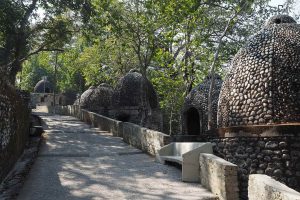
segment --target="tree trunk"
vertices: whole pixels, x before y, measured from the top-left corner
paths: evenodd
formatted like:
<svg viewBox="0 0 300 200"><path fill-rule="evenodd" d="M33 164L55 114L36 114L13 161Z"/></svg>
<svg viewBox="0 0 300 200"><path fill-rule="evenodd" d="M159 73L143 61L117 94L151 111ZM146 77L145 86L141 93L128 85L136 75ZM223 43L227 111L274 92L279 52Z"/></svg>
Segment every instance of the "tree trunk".
<svg viewBox="0 0 300 200"><path fill-rule="evenodd" d="M228 21L222 34L219 39L217 43L217 47L215 52L214 57L210 70L211 81L209 89L208 100L208 130L211 130L215 125L212 120L213 111L212 108L212 98L215 82L215 67L218 57L221 46L222 41L230 27L231 22L236 18L239 13L240 12L236 12Z"/></svg>

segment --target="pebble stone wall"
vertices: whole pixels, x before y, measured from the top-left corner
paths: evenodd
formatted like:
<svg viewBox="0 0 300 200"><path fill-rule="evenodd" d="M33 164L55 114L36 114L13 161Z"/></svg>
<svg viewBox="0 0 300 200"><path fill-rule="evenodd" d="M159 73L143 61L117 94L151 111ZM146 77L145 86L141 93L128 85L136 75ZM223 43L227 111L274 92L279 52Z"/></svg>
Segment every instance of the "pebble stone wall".
<svg viewBox="0 0 300 200"><path fill-rule="evenodd" d="M284 15L272 17L265 25L262 30L249 39L245 47L239 51L233 60L230 71L222 87L220 95L218 111L218 126L222 127L259 124L274 124L300 121L300 48L300 25L295 22L291 17Z"/></svg>
<svg viewBox="0 0 300 200"><path fill-rule="evenodd" d="M29 94L24 92L18 91L4 78L0 76L0 183L12 167L23 151L29 135L29 126L30 112L28 103L29 101Z"/></svg>
<svg viewBox="0 0 300 200"><path fill-rule="evenodd" d="M248 137L226 138L216 138L208 140L214 144L214 153L218 156L225 159L230 162L238 165L238 175L240 195L240 199L247 199L248 194L247 191L249 174L264 174L268 175L294 189L300 192L300 131L298 136L288 137L289 136L275 137Z"/></svg>

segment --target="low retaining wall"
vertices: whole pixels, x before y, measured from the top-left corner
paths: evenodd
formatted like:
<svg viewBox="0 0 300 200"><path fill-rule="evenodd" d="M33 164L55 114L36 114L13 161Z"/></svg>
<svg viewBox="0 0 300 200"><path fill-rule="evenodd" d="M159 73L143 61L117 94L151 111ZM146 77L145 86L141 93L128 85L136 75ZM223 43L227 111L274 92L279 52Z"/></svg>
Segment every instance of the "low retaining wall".
<svg viewBox="0 0 300 200"><path fill-rule="evenodd" d="M281 136L276 137L239 137L210 139L209 141L215 144L214 151L216 155L225 159L230 162L238 165L238 172L240 195L240 199L247 199L248 180L249 174L265 174L277 180L298 191L300 191L300 147L299 143L300 141L300 136Z"/></svg>
<svg viewBox="0 0 300 200"><path fill-rule="evenodd" d="M201 183L204 187L208 189L214 194L218 196L220 200L239 200L239 192L238 185L237 170L238 170L237 166L227 161L212 154L201 153L199 158L200 168L200 179Z"/></svg>
<svg viewBox="0 0 300 200"><path fill-rule="evenodd" d="M222 128L222 130L218 129L218 131L222 131L219 136L208 136L205 138L197 137L191 138L199 142L209 142L213 143L214 149L214 154L238 166L238 176L240 199L243 200L248 200L248 179L250 174L265 174L295 190L300 192L300 124L284 124L282 125L273 125L241 127ZM182 136L174 138L177 139L183 138ZM187 136L186 139L190 139Z"/></svg>
<svg viewBox="0 0 300 200"><path fill-rule="evenodd" d="M300 193L292 189L281 183L266 175L265 175L254 174L249 176L249 184L248 188L249 194L249 200L271 200L269 199L276 200L300 200Z"/></svg>
<svg viewBox="0 0 300 200"><path fill-rule="evenodd" d="M123 140L127 143L140 149L147 152L152 155L155 155L159 149L169 143L169 136L163 133L153 130L142 127L131 123L125 122L123 122L121 128L122 126L122 132Z"/></svg>
<svg viewBox="0 0 300 200"><path fill-rule="evenodd" d="M111 132L113 136L122 137L125 142L139 149L152 155L155 155L160 148L169 143L170 137L163 133L142 127L138 125L126 122L123 122L100 115L96 113L81 109L77 106L72 105L70 106L56 106L56 113L63 115L70 115L78 118L85 122L94 126L100 128L100 130Z"/></svg>

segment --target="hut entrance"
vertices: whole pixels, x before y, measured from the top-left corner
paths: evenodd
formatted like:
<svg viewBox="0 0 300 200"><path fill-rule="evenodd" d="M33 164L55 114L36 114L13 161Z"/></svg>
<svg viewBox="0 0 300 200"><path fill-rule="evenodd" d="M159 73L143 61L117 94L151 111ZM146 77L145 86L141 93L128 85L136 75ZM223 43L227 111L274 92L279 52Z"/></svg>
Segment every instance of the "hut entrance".
<svg viewBox="0 0 300 200"><path fill-rule="evenodd" d="M124 122L129 122L130 116L130 115L123 113L121 113L117 116L117 120Z"/></svg>
<svg viewBox="0 0 300 200"><path fill-rule="evenodd" d="M187 111L186 115L187 131L188 135L196 135L200 134L200 117L198 112L197 109L193 108L191 108Z"/></svg>

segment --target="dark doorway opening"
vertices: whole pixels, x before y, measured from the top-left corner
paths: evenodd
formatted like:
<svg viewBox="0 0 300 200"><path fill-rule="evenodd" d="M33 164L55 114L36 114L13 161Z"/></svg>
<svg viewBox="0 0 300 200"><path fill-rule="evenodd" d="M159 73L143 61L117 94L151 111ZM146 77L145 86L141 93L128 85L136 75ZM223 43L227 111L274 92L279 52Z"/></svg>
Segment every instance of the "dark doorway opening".
<svg viewBox="0 0 300 200"><path fill-rule="evenodd" d="M124 122L129 122L130 116L130 115L123 113L121 113L117 116L117 120Z"/></svg>
<svg viewBox="0 0 300 200"><path fill-rule="evenodd" d="M200 133L200 119L198 111L196 108L191 108L187 111L186 115L186 119L187 131L188 135L199 135Z"/></svg>

